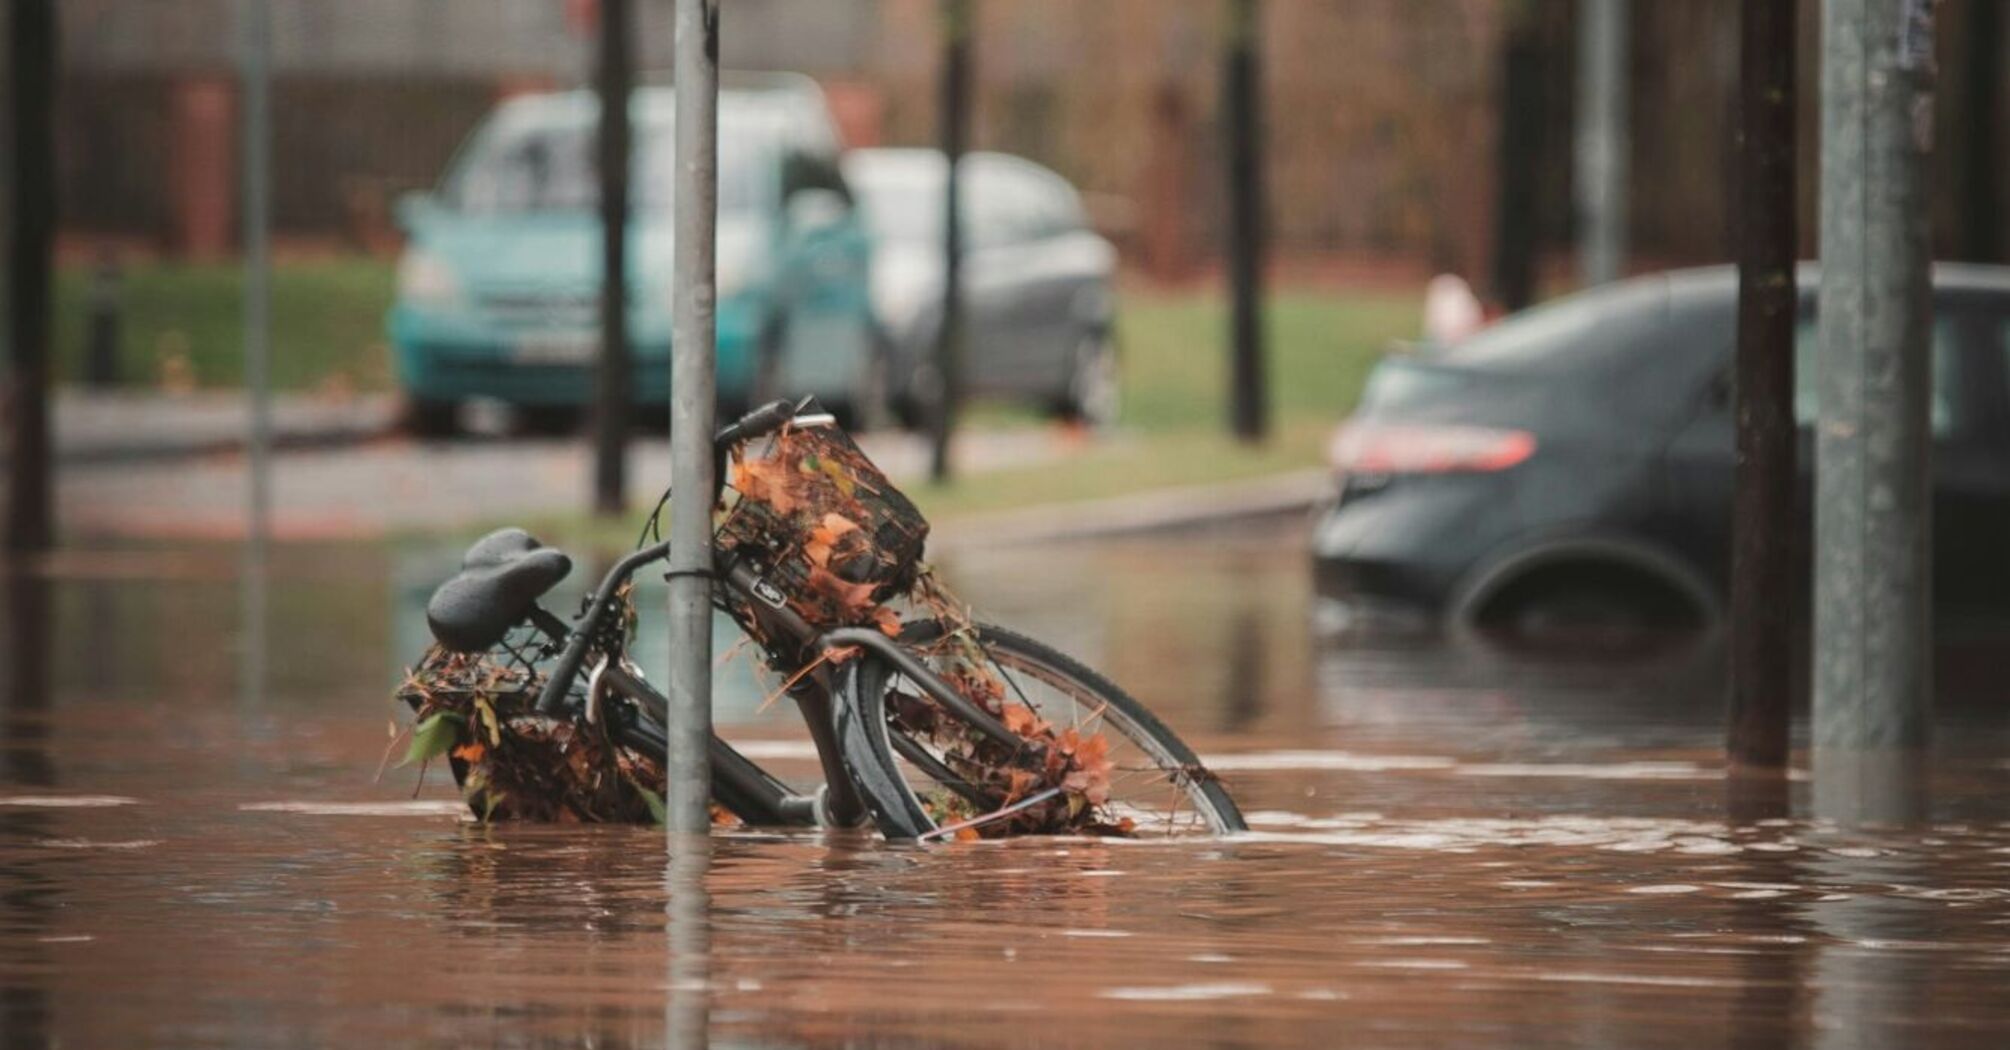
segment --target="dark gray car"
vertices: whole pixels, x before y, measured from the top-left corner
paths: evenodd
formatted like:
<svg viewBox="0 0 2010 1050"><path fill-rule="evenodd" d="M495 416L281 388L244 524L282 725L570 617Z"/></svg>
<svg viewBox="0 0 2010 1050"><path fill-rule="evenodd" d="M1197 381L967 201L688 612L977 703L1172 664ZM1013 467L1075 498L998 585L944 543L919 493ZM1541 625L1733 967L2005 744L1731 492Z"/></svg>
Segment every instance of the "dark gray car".
<svg viewBox="0 0 2010 1050"><path fill-rule="evenodd" d="M1341 490L1312 541L1324 589L1354 611L1486 625L1716 620L1727 592L1733 476L1732 362L1735 344L1735 271L1717 267L1641 278L1572 296L1506 320L1457 345L1388 358L1373 374L1359 410L1335 435L1333 455ZM1935 271L1933 350L1934 587L1943 610L1999 615L2010 607L2010 268L1941 265ZM1810 504L1814 402L1815 274L1803 269L1797 363L1803 537Z"/></svg>
<svg viewBox="0 0 2010 1050"><path fill-rule="evenodd" d="M1077 191L1058 174L1020 157L982 152L965 155L962 171L965 212L963 275L967 316L965 370L968 394L1031 401L1096 425L1114 422L1119 406L1119 383L1113 330L1115 250L1088 226ZM911 420L932 397L933 373L929 366L941 318L943 197L946 165L940 152L926 149L851 150L844 160L844 176L860 199L876 239L872 280L875 311L884 333L894 406Z"/></svg>

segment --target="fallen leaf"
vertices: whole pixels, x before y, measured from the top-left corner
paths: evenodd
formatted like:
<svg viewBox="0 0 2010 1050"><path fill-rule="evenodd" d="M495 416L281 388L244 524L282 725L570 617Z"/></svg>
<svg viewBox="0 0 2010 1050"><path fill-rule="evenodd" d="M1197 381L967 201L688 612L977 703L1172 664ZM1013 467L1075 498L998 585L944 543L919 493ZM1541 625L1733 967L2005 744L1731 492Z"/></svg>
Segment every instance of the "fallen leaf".
<svg viewBox="0 0 2010 1050"><path fill-rule="evenodd" d="M871 583L851 583L840 578L825 568L820 566L812 568L806 582L812 591L829 598L837 604L841 619L850 624L867 618L876 604L872 596L875 586Z"/></svg>

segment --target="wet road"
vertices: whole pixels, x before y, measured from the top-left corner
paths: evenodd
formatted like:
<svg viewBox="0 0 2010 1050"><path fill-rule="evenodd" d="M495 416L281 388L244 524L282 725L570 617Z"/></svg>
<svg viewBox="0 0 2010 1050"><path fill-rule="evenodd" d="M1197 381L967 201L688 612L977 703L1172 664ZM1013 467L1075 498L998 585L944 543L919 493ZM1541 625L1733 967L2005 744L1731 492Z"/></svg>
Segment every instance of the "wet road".
<svg viewBox="0 0 2010 1050"><path fill-rule="evenodd" d="M1808 783L1734 791L1717 764L1720 653L1707 643L1638 663L1527 664L1469 646L1326 637L1308 590L1298 534L1290 530L957 554L940 568L985 616L1027 628L1098 665L1163 712L1228 778L1257 830L1236 840L1173 844L1032 840L912 850L852 835L720 835L698 890L681 885L673 946L660 833L642 829L481 828L461 821L450 784L394 768L373 780L387 743L388 687L424 637L417 606L455 551L356 545L282 547L268 583L262 629L246 631L234 550L137 548L63 557L48 579L9 582L0 698L0 1046L439 1044L634 1046L700 1032L718 1046L935 1045L2002 1047L2010 1037L2010 718L1988 670L2004 647L1977 641L1948 653L1941 752L1924 825L1849 830L1812 817ZM726 671L721 723L782 771L807 772L802 739L744 675Z"/></svg>

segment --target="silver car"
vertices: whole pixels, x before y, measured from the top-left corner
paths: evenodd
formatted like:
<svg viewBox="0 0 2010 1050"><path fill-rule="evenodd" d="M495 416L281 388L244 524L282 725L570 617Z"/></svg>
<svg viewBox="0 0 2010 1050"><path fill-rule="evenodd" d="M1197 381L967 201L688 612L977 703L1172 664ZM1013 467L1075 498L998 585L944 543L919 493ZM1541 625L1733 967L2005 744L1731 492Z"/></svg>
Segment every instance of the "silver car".
<svg viewBox="0 0 2010 1050"><path fill-rule="evenodd" d="M980 152L965 155L961 176L966 205L963 268L966 320L964 373L966 394L1034 401L1070 418L1098 426L1114 423L1120 404L1117 354L1113 330L1115 249L1088 227L1078 192L1056 172L1016 156ZM844 156L844 176L859 198L876 241L871 286L874 310L883 331L893 407L909 422L922 416L937 385L930 363L941 319L943 237L941 231L946 166L942 153L926 149L862 149Z"/></svg>

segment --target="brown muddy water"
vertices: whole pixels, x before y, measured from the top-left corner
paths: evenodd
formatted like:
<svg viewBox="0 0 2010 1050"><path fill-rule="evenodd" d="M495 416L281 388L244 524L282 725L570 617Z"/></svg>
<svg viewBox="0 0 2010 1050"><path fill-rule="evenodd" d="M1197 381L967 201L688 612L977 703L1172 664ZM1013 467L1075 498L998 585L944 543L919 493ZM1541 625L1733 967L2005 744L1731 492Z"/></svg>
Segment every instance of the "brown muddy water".
<svg viewBox="0 0 2010 1050"><path fill-rule="evenodd" d="M1716 759L1722 650L1708 641L1638 662L1533 663L1462 643L1330 637L1308 588L1300 534L1288 529L1046 547L945 558L944 573L988 617L1023 627L1098 665L1156 707L1228 778L1256 829L1232 840L1150 844L1056 839L897 849L860 834L719 834L701 877L666 890L664 839L652 829L479 827L462 818L446 778L378 768L388 740L389 686L424 641L420 603L458 553L437 546L280 548L251 627L234 550L126 549L64 555L46 576L9 583L0 719L0 1046L587 1045L595 1046L1278 1045L1553 1047L2002 1047L2010 1042L2010 723L1998 670L2010 648L1984 636L1951 646L1944 659L1940 745L1924 822L1909 828L1851 829L1817 818L1804 777L1771 789L1731 790ZM786 772L808 773L801 735L729 664L718 709L723 730Z"/></svg>

